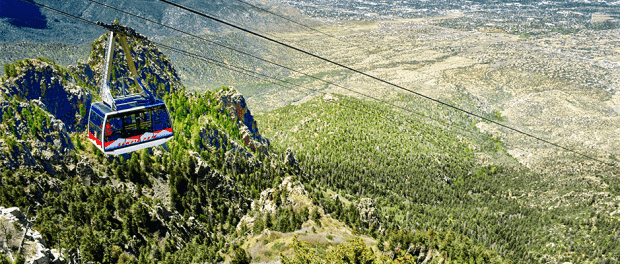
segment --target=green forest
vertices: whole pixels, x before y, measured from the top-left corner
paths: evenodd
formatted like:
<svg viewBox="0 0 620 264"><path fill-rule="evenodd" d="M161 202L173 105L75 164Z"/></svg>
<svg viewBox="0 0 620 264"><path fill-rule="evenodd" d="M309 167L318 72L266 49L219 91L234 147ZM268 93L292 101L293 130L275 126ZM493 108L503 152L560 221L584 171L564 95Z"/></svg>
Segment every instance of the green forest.
<svg viewBox="0 0 620 264"><path fill-rule="evenodd" d="M502 256L502 260L513 262L549 261L545 257L561 255L560 261L583 262L620 255L620 245L612 235L618 233L618 218L593 210L590 203L578 204L571 210L562 209L550 210L534 207L537 197L529 197L529 193L552 188L543 184L540 175L518 166L479 166L475 160L475 152L503 152L500 144L493 138L480 133L479 137L471 139L445 130L439 130L424 123L422 118L407 117L380 104L339 96L340 100L328 101L317 99L302 105L285 107L259 116L265 132L279 148L292 148L297 154L304 172L302 178L313 188L312 199L338 218L364 233L380 239L384 244L384 251L392 251L404 244L394 232L407 232L411 234L421 231L449 233ZM353 201L358 201L362 198L373 198L378 211L378 224L370 224L352 216L356 215L338 201L324 195L325 190L331 190ZM362 104L382 111L371 112Z"/></svg>
<svg viewBox="0 0 620 264"><path fill-rule="evenodd" d="M389 104L337 94L315 95L306 102L252 114L242 94L231 86L209 91L190 91L181 83L172 63L147 40L131 42L131 47L142 52L134 56L148 86L166 102L173 123L174 139L160 146L118 156L106 156L89 141L86 127L89 104L99 99L95 78L85 77L101 68L104 36L93 43L89 61L76 67L63 67L44 57L7 64L0 82L0 129L6 132L0 136L0 207L18 207L32 223L32 228L40 233L48 248L57 250L65 260L86 263L240 263L280 261L286 263L611 263L620 260L620 218L612 212L619 209L620 180L608 176L614 169L598 166L592 180L605 185L604 191L587 183L566 182L556 200L548 200L547 193L556 192L559 183L521 164L509 155L501 139L479 129L474 118L412 96L393 94ZM3 252L16 252L25 230L20 224L6 225L3 219L0 263L23 263L28 253L10 255ZM48 91L79 91L66 97L73 99L66 115L51 115L55 96ZM472 96L464 94L459 99L445 100L464 109L476 109ZM115 62L112 68L113 82L128 72L126 64ZM481 115L492 120L505 121L499 110L483 109ZM584 191L598 192L590 196L579 195ZM190 49L198 49L199 45L188 41ZM61 119L71 124L63 127Z"/></svg>

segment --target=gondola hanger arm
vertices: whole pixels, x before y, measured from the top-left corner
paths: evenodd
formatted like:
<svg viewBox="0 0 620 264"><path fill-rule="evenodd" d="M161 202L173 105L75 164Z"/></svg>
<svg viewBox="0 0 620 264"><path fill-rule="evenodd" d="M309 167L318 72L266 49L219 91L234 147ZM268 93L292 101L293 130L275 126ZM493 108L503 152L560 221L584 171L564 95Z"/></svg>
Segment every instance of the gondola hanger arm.
<svg viewBox="0 0 620 264"><path fill-rule="evenodd" d="M143 92L143 96L149 98L153 103L155 100L154 95L148 90L142 82L140 78L134 63L129 46L126 39L128 37L135 38L133 39L147 40L146 37L138 33L134 30L130 28L121 26L119 22L117 20L112 24L108 24L98 21L97 25L101 26L107 29L112 33L111 36L117 35L114 37L118 39L125 54L129 69L135 82L142 88ZM107 62L111 64L111 61ZM108 79L109 82L109 76Z"/></svg>

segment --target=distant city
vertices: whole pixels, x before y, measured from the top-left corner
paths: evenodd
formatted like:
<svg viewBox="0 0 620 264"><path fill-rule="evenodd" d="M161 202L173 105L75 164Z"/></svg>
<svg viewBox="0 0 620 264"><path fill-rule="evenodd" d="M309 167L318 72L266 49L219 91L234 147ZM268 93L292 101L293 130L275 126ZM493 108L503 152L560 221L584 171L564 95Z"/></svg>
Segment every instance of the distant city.
<svg viewBox="0 0 620 264"><path fill-rule="evenodd" d="M519 34L537 34L553 31L572 33L582 28L599 29L609 29L618 27L618 17L620 13L620 1L615 2L595 1L457 1L450 0L430 1L367 1L359 0L355 1L341 0L280 0L284 4L299 8L306 15L323 20L335 22L342 20L377 21L445 16L452 19L443 21L438 25L456 29L469 30L498 31Z"/></svg>

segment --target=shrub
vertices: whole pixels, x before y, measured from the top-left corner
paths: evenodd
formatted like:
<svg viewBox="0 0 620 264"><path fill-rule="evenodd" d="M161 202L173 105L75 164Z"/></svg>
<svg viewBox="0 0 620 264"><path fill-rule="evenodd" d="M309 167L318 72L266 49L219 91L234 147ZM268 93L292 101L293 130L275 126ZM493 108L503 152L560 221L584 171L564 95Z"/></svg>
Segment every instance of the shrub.
<svg viewBox="0 0 620 264"><path fill-rule="evenodd" d="M38 58L37 56L37 60L45 62L51 65L55 65L55 62L53 60L39 56Z"/></svg>
<svg viewBox="0 0 620 264"><path fill-rule="evenodd" d="M17 72L15 66L15 64L6 64L5 66L4 64L5 74L8 77L15 77L17 76Z"/></svg>

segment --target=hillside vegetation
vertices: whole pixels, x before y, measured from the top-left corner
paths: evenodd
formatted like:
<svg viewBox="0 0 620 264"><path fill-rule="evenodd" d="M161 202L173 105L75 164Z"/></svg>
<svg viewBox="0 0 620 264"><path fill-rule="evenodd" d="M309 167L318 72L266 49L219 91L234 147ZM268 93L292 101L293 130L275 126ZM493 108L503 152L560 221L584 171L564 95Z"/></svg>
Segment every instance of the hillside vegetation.
<svg viewBox="0 0 620 264"><path fill-rule="evenodd" d="M502 153L502 149L493 138L480 133L478 138L465 137L426 124L424 119L408 116L376 103L371 103L348 97L337 96L338 100L316 99L298 106L290 106L257 116L264 125L264 131L276 148L290 147L297 153L305 181L310 187L313 200L322 205L328 213L363 233L377 237L386 252L392 252L406 244L393 231L433 230L463 237L463 243L478 243L488 250L494 250L506 260L519 262L546 261L590 261L598 259L615 259L620 249L614 237L609 235L617 232L618 218L601 212L592 207L593 200L585 201L578 197L566 197L567 202L574 204L570 210L565 207L544 208L537 206L541 201L532 194L553 190L553 184L520 165L480 166L474 156L479 152ZM340 196L349 200L351 205L367 204L369 198L376 210L371 216L353 206L344 206ZM371 113L359 104L370 105L381 110Z"/></svg>
<svg viewBox="0 0 620 264"><path fill-rule="evenodd" d="M105 156L88 141L86 130L88 108L98 97L103 65L105 35L93 41L90 55L76 66L63 67L46 58L28 59L8 64L0 83L0 129L7 132L0 137L0 205L4 216L11 206L26 214L20 222L2 218L2 238L0 262L46 257L48 261L77 260L100 263L213 263L217 262L348 263L479 263L581 262L619 261L618 218L616 212L620 182L611 177L592 177L599 185L565 184L561 200L549 200L542 194L557 191L557 182L514 161L498 138L479 130L482 125L469 117L401 94L390 94L391 103L416 109L417 114L343 95L308 96L306 102L253 115L243 95L232 86L207 91L189 92L174 64L148 40L130 41L137 68L152 92L165 100L173 120L175 138L164 145L119 156ZM124 84L128 68L121 58L112 64L112 86ZM29 221L34 231L26 240L37 249L17 254L18 235L25 233ZM475 96L459 90L460 98L448 101L470 110L476 107ZM504 120L500 112L485 106L481 114L498 121ZM584 197L580 191L594 192L604 184L607 191ZM116 58L124 57L119 47Z"/></svg>
<svg viewBox="0 0 620 264"><path fill-rule="evenodd" d="M137 64L153 91L163 97L172 113L176 137L169 145L117 157L106 157L86 140L84 121L92 99L91 94L98 94L97 81L100 77L103 51L100 47L106 36L92 44L93 50L88 61L76 67L64 68L47 59L27 60L8 65L0 86L2 95L2 127L11 133L4 134L0 142L3 158L0 205L4 207L18 207L30 217L37 217L32 227L40 233L48 248L59 249L62 258L108 263L151 262L185 263L192 262L212 262L224 259L231 240L236 234L236 224L249 207L251 199L264 189L278 183L289 170L277 154L270 153L269 142L261 137L242 96L233 89L223 88L218 92L191 94L186 92L167 58L150 47L148 41L130 43L136 53ZM127 73L127 65L115 60L113 75L120 76ZM12 251L16 256L16 248L7 247L2 252ZM13 236L7 245L13 245L18 236ZM25 255L28 260L35 255ZM113 85L119 82L113 77Z"/></svg>

